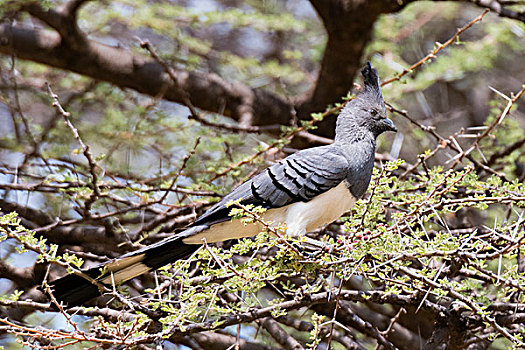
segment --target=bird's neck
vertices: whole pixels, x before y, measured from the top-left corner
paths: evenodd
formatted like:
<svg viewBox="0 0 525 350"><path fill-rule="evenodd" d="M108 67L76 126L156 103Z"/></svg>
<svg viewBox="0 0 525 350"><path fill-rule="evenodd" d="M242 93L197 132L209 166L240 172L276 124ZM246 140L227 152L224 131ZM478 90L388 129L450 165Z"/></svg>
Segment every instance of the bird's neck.
<svg viewBox="0 0 525 350"><path fill-rule="evenodd" d="M376 141L376 137L371 131L366 128L359 125L354 125L347 123L338 123L336 127L335 137L334 142L343 146L346 145L351 145L357 143L362 143L370 147L375 150Z"/></svg>
<svg viewBox="0 0 525 350"><path fill-rule="evenodd" d="M350 191L355 198L361 198L365 193L370 181L374 164L375 152L375 137L369 133L359 133L355 138L348 138L338 139L334 144L344 155L348 162L347 185Z"/></svg>
<svg viewBox="0 0 525 350"><path fill-rule="evenodd" d="M361 162L361 164L372 162L373 165L375 154L376 142L375 138L367 134L359 134L355 138L343 139L336 139L333 145L340 148L352 164L357 157Z"/></svg>

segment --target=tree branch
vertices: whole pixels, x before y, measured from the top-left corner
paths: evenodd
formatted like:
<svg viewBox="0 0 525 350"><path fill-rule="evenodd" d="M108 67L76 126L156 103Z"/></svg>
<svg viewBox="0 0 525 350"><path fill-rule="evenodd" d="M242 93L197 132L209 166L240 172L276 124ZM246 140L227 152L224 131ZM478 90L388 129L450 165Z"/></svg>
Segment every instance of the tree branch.
<svg viewBox="0 0 525 350"><path fill-rule="evenodd" d="M499 16L517 20L525 23L525 12L520 12L514 11L504 7L503 1L491 0L462 0L468 2L475 4L480 7L484 8L489 9L493 12L498 14Z"/></svg>
<svg viewBox="0 0 525 350"><path fill-rule="evenodd" d="M36 283L35 278L33 272L33 267L24 267L26 268L19 267L15 267L8 264L1 260L0 261L0 278L10 279L12 282L16 284L18 289L23 289L28 287L32 287Z"/></svg>
<svg viewBox="0 0 525 350"><path fill-rule="evenodd" d="M237 348L231 346L236 343L236 337L230 335L219 333L204 332L191 335L191 339L192 338L204 349L214 349L221 350L232 349ZM269 346L252 342L247 341L244 339L240 339L239 344L239 350L276 350L278 349ZM186 341L182 341L183 345Z"/></svg>
<svg viewBox="0 0 525 350"><path fill-rule="evenodd" d="M362 1L354 0L350 1L336 0L309 0L322 20L328 35L328 39L322 61L316 84L311 97L298 107L298 116L302 119L307 119L310 113L324 110L326 106L337 102L351 90L355 76L362 64L362 57L365 47L371 39L374 24L379 16L384 13L390 13L398 11L405 6L403 2L395 1ZM335 118L332 118L319 125L319 135L333 137L335 125Z"/></svg>
<svg viewBox="0 0 525 350"><path fill-rule="evenodd" d="M78 26L77 21L77 12L84 1L71 1L70 3L66 3L64 7L61 9L56 10L52 8L45 9L40 6L38 2L29 3L22 6L22 9L25 10L34 17L39 19L59 33L63 41L70 47L78 51L88 50L88 43L85 35Z"/></svg>
<svg viewBox="0 0 525 350"><path fill-rule="evenodd" d="M261 321L262 327L282 346L286 349L291 350L297 350L304 349L302 345L293 337L286 332L273 318L267 317Z"/></svg>
<svg viewBox="0 0 525 350"><path fill-rule="evenodd" d="M80 49L61 40L61 36L56 33L41 30L24 28L2 24L0 28L0 53L16 56L20 58L71 71L96 79L109 82L123 88L129 88L151 96L160 96L169 101L184 103L184 97L181 90L190 95L195 107L208 111L225 115L239 121L248 107L253 113L253 125L287 125L291 117L292 105L274 94L258 89L253 89L241 83L229 83L215 74L172 68L178 84L174 83L167 75L162 65L141 55L136 55L122 48L112 47L87 38L85 46ZM49 20L51 26L60 28L61 24ZM39 12L38 16L48 18Z"/></svg>

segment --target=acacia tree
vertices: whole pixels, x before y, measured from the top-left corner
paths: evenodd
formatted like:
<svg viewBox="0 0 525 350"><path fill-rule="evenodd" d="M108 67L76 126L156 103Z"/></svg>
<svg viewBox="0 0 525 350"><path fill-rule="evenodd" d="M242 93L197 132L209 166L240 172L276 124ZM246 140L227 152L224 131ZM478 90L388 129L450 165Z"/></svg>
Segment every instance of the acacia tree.
<svg viewBox="0 0 525 350"><path fill-rule="evenodd" d="M476 349L522 347L525 312L523 269L525 150L523 107L524 4L520 1L467 1L463 3L407 1L288 1L284 2L194 1L135 1L89 2L80 0L40 1L3 1L0 31L2 94L0 241L1 333L3 346L45 348L141 348L186 346L193 349L301 349L305 348ZM296 240L270 228L253 238L204 246L194 257L104 291L104 295L83 307L67 308L57 305L46 282L155 242L183 228L222 195L276 159L299 148L332 142L335 117L352 89L355 76L365 59L371 59L382 77L384 96L401 132L380 140L375 173L367 195L343 219L310 235L329 243L333 249L307 254L296 249ZM259 221L260 208L232 205L232 220Z"/></svg>

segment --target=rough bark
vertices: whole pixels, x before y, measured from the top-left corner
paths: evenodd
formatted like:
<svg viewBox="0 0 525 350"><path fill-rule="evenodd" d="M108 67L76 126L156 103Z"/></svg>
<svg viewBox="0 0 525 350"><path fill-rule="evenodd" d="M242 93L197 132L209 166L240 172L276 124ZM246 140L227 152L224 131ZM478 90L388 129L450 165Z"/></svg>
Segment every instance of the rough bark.
<svg viewBox="0 0 525 350"><path fill-rule="evenodd" d="M290 105L276 95L259 89L252 89L243 84L227 82L215 74L174 69L178 82L178 87L169 78L160 64L144 56L136 55L123 48L113 47L90 40L86 41L87 46L82 49L70 46L55 32L15 27L4 24L0 26L0 52L54 67L67 70L114 84L122 88L129 88L151 96L160 96L167 100L180 103L184 100L183 91L190 95L192 103L197 107L207 111L218 112L239 120L246 108L253 112L253 123L257 125L280 124L287 124L290 118Z"/></svg>
<svg viewBox="0 0 525 350"><path fill-rule="evenodd" d="M236 337L230 335L219 333L204 332L202 333L194 334L191 338L200 346L204 349L212 349L223 350L230 349L237 344ZM277 349L273 347L247 341L243 339L239 339L238 346L239 350L274 350ZM187 339L181 343L188 345L190 345L189 341Z"/></svg>
<svg viewBox="0 0 525 350"><path fill-rule="evenodd" d="M362 58L365 47L371 39L374 24L381 14L395 12L404 7L403 2L393 1L378 1L310 0L322 20L328 35L327 42L316 84L313 90L313 94L300 105L298 109L299 118L308 119L311 112L323 111L327 105L337 102L351 90L356 74L362 66ZM318 133L324 136L333 137L335 125L335 119L331 118L319 126Z"/></svg>

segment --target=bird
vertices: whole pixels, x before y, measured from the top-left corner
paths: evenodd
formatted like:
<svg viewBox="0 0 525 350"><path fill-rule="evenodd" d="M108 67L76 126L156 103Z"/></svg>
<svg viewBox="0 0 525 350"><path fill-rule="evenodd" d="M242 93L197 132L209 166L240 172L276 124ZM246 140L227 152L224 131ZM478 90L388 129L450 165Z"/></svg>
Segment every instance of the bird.
<svg viewBox="0 0 525 350"><path fill-rule="evenodd" d="M365 194L372 176L377 136L388 131L398 131L395 125L387 116L377 71L367 62L361 72L364 84L359 94L347 103L337 117L334 140L332 144L300 150L280 160L243 183L210 208L183 231L158 242L126 254L94 267L82 271L89 279L73 273L49 283L54 299L69 307L81 305L100 294L99 286L121 283L179 260L188 258L198 250L204 242L210 243L253 236L265 230L260 222L246 224L238 220L232 220L230 203L237 202L243 205L259 206L267 210L262 215L262 221L274 226L284 224L287 235L295 236L302 235L334 221L347 211Z"/></svg>

